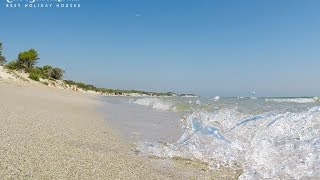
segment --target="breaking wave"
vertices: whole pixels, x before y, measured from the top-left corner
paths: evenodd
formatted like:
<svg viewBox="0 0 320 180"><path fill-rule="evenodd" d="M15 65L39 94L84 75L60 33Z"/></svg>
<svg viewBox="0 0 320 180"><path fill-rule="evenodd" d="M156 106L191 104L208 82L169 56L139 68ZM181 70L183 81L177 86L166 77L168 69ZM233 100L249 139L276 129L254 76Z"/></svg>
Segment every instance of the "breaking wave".
<svg viewBox="0 0 320 180"><path fill-rule="evenodd" d="M307 110L299 112L286 112L282 113L266 112L259 114L248 114L241 112L236 108L218 110L210 113L202 111L193 112L181 119L181 126L184 132L180 139L176 142L171 144L139 142L138 146L138 150L144 154L161 157L179 157L200 160L208 163L210 167L214 169L222 166L236 169L241 168L244 172L238 179L296 179L320 177L320 107L314 107ZM154 107L156 100L146 100L135 102ZM168 105L166 109L170 109Z"/></svg>
<svg viewBox="0 0 320 180"><path fill-rule="evenodd" d="M279 98L265 99L265 101L270 102L286 103L312 103L319 102L319 98L315 98L317 97L313 98Z"/></svg>
<svg viewBox="0 0 320 180"><path fill-rule="evenodd" d="M163 98L151 98L147 97L145 98L141 98L134 100L132 99L128 102L135 104L144 106L163 111L172 111L176 112L187 111L191 109L196 106L198 107L196 108L202 107L206 107L206 104L202 105L201 100L192 98L192 100L185 98L184 98L182 102L181 99Z"/></svg>
<svg viewBox="0 0 320 180"><path fill-rule="evenodd" d="M145 106L150 107L154 109L166 111L172 110L174 104L167 100L168 101L158 98L142 98L140 99L139 99L131 101L131 103L132 103Z"/></svg>

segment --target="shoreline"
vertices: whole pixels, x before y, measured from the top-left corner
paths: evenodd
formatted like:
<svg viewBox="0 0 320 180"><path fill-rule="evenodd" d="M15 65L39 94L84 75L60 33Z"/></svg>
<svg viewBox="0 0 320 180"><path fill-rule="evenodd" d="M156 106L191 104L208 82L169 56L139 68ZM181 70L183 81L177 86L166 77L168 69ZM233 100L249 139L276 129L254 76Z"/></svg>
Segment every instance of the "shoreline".
<svg viewBox="0 0 320 180"><path fill-rule="evenodd" d="M0 96L1 102L0 107L0 154L2 161L0 164L0 178L3 179L11 178L16 179L41 179L45 178L62 179L102 179L106 178L135 179L147 178L150 179L167 178L148 166L147 162L130 154L130 146L117 136L112 127L107 124L100 115L95 112L95 108L100 104L96 101L91 96L81 95L55 89L31 86L27 83L7 82L0 81Z"/></svg>
<svg viewBox="0 0 320 180"><path fill-rule="evenodd" d="M134 152L129 143L122 139L115 129L97 112L97 108L102 104L96 99L97 95L91 95L68 91L25 82L9 81L0 79L0 86L0 157L2 161L0 164L0 178L3 179L48 179L135 179L183 179L193 177L198 177L204 174L208 175L209 171L203 171L193 166L189 166L184 163L176 163L166 160L155 160L138 156Z"/></svg>
<svg viewBox="0 0 320 180"><path fill-rule="evenodd" d="M226 174L221 171L209 171L195 165L189 161L173 161L166 159L161 160L140 156L135 154L133 146L119 135L118 130L111 126L109 122L96 110L103 104L98 99L99 95L79 93L62 89L47 87L40 84L18 81L0 79L0 158L3 160L0 163L0 179L7 179L84 179L187 179L194 178L207 179L210 177L237 177L232 173Z"/></svg>
<svg viewBox="0 0 320 180"><path fill-rule="evenodd" d="M99 108L102 113L107 117L108 123L115 127L123 139L133 146L132 147L136 155L147 159L156 165L157 169L162 168L168 171L171 170L174 174L184 173L185 175L184 179L196 178L197 179L237 179L243 172L241 168L239 167L228 168L220 166L218 169L214 169L207 161L195 158L181 156L177 154L174 156L167 155L169 156L158 156L140 149L142 143L150 144L151 147L159 145L164 147L168 147L175 144L181 137L184 133L180 126L181 125L179 120L183 115L179 112L163 111L136 104L132 104L129 102L130 96L126 99L119 99L112 97L107 97L101 96L98 100L103 102L102 107Z"/></svg>

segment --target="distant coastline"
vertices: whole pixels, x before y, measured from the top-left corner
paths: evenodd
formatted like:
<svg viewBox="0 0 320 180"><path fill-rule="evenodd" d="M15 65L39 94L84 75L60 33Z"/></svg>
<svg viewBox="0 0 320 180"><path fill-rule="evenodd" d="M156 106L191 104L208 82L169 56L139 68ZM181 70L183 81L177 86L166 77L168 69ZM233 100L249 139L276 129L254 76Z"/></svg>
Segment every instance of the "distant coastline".
<svg viewBox="0 0 320 180"><path fill-rule="evenodd" d="M97 87L93 85L81 82L77 82L72 80L65 80L63 77L65 71L59 68L48 65L41 67L36 66L40 58L39 57L38 52L34 49L27 50L19 53L17 60L7 62L5 56L2 55L2 43L0 43L0 66L4 67L0 69L0 78L7 79L11 79L20 80L28 82L37 82L46 86L52 87L56 87L62 89L66 89L84 93L97 94L105 96L139 96L174 97L178 96L185 97L198 97L193 94L179 94L172 92L156 92L137 90L128 90L107 88L103 88Z"/></svg>
<svg viewBox="0 0 320 180"><path fill-rule="evenodd" d="M50 79L45 79L40 77L33 80L31 75L27 72L9 69L4 66L0 66L0 79L10 80L21 81L40 84L45 86L52 87L74 91L84 93L95 94L105 96L133 96L141 97L139 96L154 97L179 97L177 96L184 97L197 97L196 95L190 94L179 94L172 92L153 92L137 90L124 90L120 89L102 88L95 87L94 85L91 85L80 82L76 82L71 80L66 80L58 79L60 80Z"/></svg>

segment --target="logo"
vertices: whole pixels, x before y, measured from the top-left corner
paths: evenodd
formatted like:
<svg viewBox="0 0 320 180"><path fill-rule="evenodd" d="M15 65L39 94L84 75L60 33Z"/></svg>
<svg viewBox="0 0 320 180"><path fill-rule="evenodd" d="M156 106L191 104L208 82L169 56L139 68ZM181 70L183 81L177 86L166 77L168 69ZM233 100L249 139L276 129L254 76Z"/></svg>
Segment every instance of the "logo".
<svg viewBox="0 0 320 180"><path fill-rule="evenodd" d="M5 0L5 7L8 8L79 8L81 7L80 0Z"/></svg>

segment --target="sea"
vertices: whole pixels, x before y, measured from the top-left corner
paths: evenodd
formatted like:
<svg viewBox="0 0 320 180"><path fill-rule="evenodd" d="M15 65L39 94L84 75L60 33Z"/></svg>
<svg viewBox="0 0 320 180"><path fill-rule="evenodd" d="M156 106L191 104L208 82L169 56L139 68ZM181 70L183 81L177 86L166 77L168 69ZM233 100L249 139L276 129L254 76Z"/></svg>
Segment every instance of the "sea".
<svg viewBox="0 0 320 180"><path fill-rule="evenodd" d="M279 97L221 97L217 96L208 98L204 97L100 97L104 104L101 109L109 122L119 130L121 135L135 145L137 153L144 156L149 156L169 159L175 157L201 161L208 164L209 168L214 170L223 167L234 169L242 169L242 175L238 178L242 180L253 179L315 179L320 178L320 102L318 97L289 98Z"/></svg>

